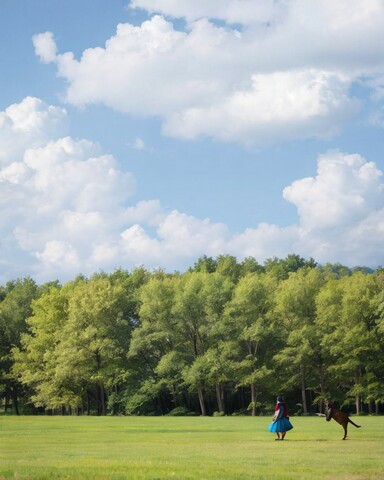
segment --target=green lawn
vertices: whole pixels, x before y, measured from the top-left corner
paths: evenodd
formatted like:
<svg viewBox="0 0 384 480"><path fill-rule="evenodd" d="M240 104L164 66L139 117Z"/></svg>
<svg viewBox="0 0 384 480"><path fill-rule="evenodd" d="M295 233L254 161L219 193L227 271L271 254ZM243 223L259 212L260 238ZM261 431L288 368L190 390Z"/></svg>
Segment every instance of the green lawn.
<svg viewBox="0 0 384 480"><path fill-rule="evenodd" d="M329 424L321 417L291 417L294 427L283 442L274 440L275 436L266 430L271 418L260 417L63 417L0 416L0 479L145 479L266 479L273 480L302 479L309 480L324 479L363 480L384 478L384 417L356 417L356 422L363 426L360 430L350 425L348 441L342 441L342 428L332 420Z"/></svg>

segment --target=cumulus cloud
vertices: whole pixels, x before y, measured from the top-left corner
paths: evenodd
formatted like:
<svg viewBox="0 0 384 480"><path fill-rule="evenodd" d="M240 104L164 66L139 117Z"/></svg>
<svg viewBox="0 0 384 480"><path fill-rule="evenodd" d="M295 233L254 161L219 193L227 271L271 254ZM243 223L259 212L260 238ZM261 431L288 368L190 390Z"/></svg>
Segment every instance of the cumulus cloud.
<svg viewBox="0 0 384 480"><path fill-rule="evenodd" d="M36 275L61 275L63 271L76 271L88 268L87 261L93 249L120 228L124 218L127 200L135 193L135 180L131 174L122 172L114 158L109 155L103 155L98 146L86 140L75 140L67 136L60 136L65 130L60 131L58 119L66 115L64 111L48 105L36 98L28 98L0 113L0 139L8 137L2 156L3 167L0 171L0 206L1 212L0 229L2 241L2 263L9 272L25 273L25 269Z"/></svg>
<svg viewBox="0 0 384 480"><path fill-rule="evenodd" d="M80 272L90 274L101 269L109 271L120 266L127 268L143 264L148 268L162 267L168 270L184 270L203 254L215 256L225 253L233 254L239 259L252 255L260 262L272 256L283 257L292 252L324 262L341 262L351 266L358 264L373 266L384 263L383 245L384 239L384 186L381 172L374 163L368 161L360 155L331 151L319 156L317 174L312 177L298 179L284 189L283 197L297 207L298 223L283 228L265 222L241 232L231 232L227 225L195 217L184 212L164 209L159 200L151 199L134 202L135 180L131 174L123 171L115 158L102 152L100 147L89 141L59 135L57 116L65 116L65 112L36 99L27 99L11 107L13 118L19 118L29 104L28 113L37 122L27 122L36 133L36 139L25 136L25 125L14 133L13 142L19 143L19 156L15 158L13 145L8 145L9 157L5 155L0 172L0 235L1 239L0 262L3 281L29 274L41 281L72 278ZM46 122L46 132L53 132L58 138L47 139L36 125ZM9 122L3 122L0 126L0 138L10 129ZM0 114L0 118L9 118L8 109Z"/></svg>
<svg viewBox="0 0 384 480"><path fill-rule="evenodd" d="M35 34L32 38L35 49L36 54L40 59L44 63L50 63L56 60L57 48L52 32L44 32L46 33Z"/></svg>
<svg viewBox="0 0 384 480"><path fill-rule="evenodd" d="M294 204L297 208L300 220L300 229L296 244L296 250L309 254L320 261L331 261L336 262L338 258L350 265L363 264L374 266L384 262L382 251L384 240L384 184L382 180L382 173L373 162L368 162L359 154L344 154L335 150L319 157L317 176L295 181L283 191L284 198Z"/></svg>
<svg viewBox="0 0 384 480"><path fill-rule="evenodd" d="M115 35L107 40L104 47L87 48L77 60L71 51L59 55L52 34L48 32L34 36L36 53L42 60L56 62L58 74L67 81L66 101L79 106L97 103L134 115L160 117L165 135L191 139L205 135L224 141L261 145L265 142L277 142L303 138L331 136L358 111L358 103L351 95L351 87L357 82L363 82L379 95L382 89L381 74L384 64L380 48L384 41L384 4L379 0L350 1L298 0L293 2L266 0L259 2L252 0L215 0L210 2L183 0L133 0L129 6L144 9L152 16L140 25L118 24ZM177 29L171 17L185 18L188 22L185 29Z"/></svg>
<svg viewBox="0 0 384 480"><path fill-rule="evenodd" d="M178 18L184 18L189 21L193 21L204 17L223 20L229 23L234 23L247 24L254 19L261 23L270 21L277 18L285 8L284 2L273 0L265 0L257 2L253 0L211 0L208 2L204 0L132 0L130 4L130 8L138 8L143 9L151 13L157 13Z"/></svg>
<svg viewBox="0 0 384 480"><path fill-rule="evenodd" d="M329 232L330 227L339 229L363 220L372 212L383 207L384 203L381 179L382 172L378 170L374 162L368 162L358 154L346 155L336 151L320 156L318 162L318 173L315 178L311 177L295 181L291 186L285 188L283 192L284 198L291 202L297 207L303 229Z"/></svg>
<svg viewBox="0 0 384 480"><path fill-rule="evenodd" d="M164 124L164 132L172 135L187 138L192 138L202 135L208 135L226 141L236 141L240 139L243 143L250 144L274 143L275 139L276 129L279 133L279 141L307 137L327 137L337 133L341 123L358 109L358 103L349 99L347 93L348 85L340 76L326 72L310 70L301 71L281 72L252 76L252 86L248 90L237 91L220 104L201 108L191 108L181 113L172 115Z"/></svg>
<svg viewBox="0 0 384 480"><path fill-rule="evenodd" d="M32 97L27 97L20 103L11 105L2 112L0 112L0 165L5 164L17 159L22 155L26 148L33 147L38 147L45 144L49 140L57 138L67 131L66 112L64 109L54 106L48 106L42 100Z"/></svg>

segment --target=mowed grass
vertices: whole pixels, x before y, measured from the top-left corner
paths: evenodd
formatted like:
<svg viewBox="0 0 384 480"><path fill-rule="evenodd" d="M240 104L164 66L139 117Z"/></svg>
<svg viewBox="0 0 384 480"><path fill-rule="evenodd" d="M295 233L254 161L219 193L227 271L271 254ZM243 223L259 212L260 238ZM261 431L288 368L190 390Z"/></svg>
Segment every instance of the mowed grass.
<svg viewBox="0 0 384 480"><path fill-rule="evenodd" d="M321 417L291 417L295 429L288 433L285 441L274 441L274 435L266 431L271 419L265 417L94 417L0 416L0 479L160 479L266 479L270 480L309 479L313 480L322 479L363 480L384 478L384 417L366 417L354 418L363 428L357 429L350 424L348 441L342 441L343 430L335 421L327 422Z"/></svg>

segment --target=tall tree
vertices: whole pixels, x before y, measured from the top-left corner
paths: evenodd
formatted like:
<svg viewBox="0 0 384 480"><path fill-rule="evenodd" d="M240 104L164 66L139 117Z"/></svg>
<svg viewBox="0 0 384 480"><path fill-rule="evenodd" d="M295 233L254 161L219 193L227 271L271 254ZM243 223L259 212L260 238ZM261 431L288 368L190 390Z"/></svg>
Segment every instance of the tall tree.
<svg viewBox="0 0 384 480"><path fill-rule="evenodd" d="M61 341L57 349L58 367L57 374L64 383L76 372L83 381L83 386L89 393L93 391L97 400L97 408L99 414L105 415L108 396L121 381L125 374L125 363L132 330L130 319L125 317L128 297L122 285L113 283L107 278L100 278L96 276L88 281L78 284L71 296L68 307L68 320L63 329Z"/></svg>
<svg viewBox="0 0 384 480"><path fill-rule="evenodd" d="M323 332L322 343L332 361L328 369L337 383L347 390L347 395L354 399L357 415L361 410L361 401L365 388L367 368L375 366L369 359L377 356L377 318L374 303L374 299L378 291L378 285L373 276L358 272L334 282L329 282L319 296L318 303L318 322Z"/></svg>
<svg viewBox="0 0 384 480"><path fill-rule="evenodd" d="M178 342L178 337L176 325L172 312L176 285L178 278L169 276L155 276L140 289L140 304L139 313L140 323L133 333L129 353L129 358L137 360L138 373L136 387L136 392L128 393L128 411L132 412L143 407L143 405L152 403L154 398L157 398L161 409L163 409L161 393L163 386L167 386L172 394L174 406L177 406L181 382L181 371L183 367L183 360L175 349Z"/></svg>
<svg viewBox="0 0 384 480"><path fill-rule="evenodd" d="M256 415L256 406L258 391L268 370L266 366L268 354L276 336L271 326L270 314L274 304L274 294L277 282L271 275L251 273L241 279L235 289L232 300L228 303L226 311L226 324L231 337L237 339L240 354L238 366L240 377L237 381L239 385L250 387L252 415Z"/></svg>
<svg viewBox="0 0 384 480"><path fill-rule="evenodd" d="M316 326L316 297L324 281L321 272L315 268L303 268L293 273L290 273L289 277L281 282L277 290L276 313L278 317L276 327L287 341L275 358L287 377L286 387L295 385L300 386L301 392L303 413L308 413L307 383L310 379L323 369L323 356L321 352L319 335Z"/></svg>
<svg viewBox="0 0 384 480"><path fill-rule="evenodd" d="M219 270L215 273L207 275L203 278L204 284L202 293L205 300L205 305L204 309L206 317L207 341L208 347L204 354L206 357L206 363L210 368L210 372L208 376L208 384L213 384L215 389L218 409L221 412L225 412L225 386L230 383L235 381L234 376L234 359L233 342L225 328L223 321L226 306L231 298L234 286L232 279L232 274L228 276L224 274L220 273Z"/></svg>
<svg viewBox="0 0 384 480"><path fill-rule="evenodd" d="M21 338L22 334L27 330L27 319L31 313L31 305L33 300L39 296L39 289L35 281L29 277L11 282L9 282L3 292L3 299L0 303L0 382L4 390L6 409L11 398L13 406L17 414L19 413L19 395L20 387L18 382L12 373L13 360L11 350L20 346Z"/></svg>
<svg viewBox="0 0 384 480"><path fill-rule="evenodd" d="M178 334L178 349L182 352L186 365L184 374L185 380L189 384L191 388L196 388L198 396L202 416L207 415L207 410L204 395L204 384L201 378L201 358L205 353L209 346L206 310L205 311L206 301L204 292L205 280L207 273L198 273L192 272L184 275L176 285L174 305L172 311ZM191 372L196 370L199 373L193 376L187 370L191 368ZM197 362L194 367L194 362Z"/></svg>
<svg viewBox="0 0 384 480"><path fill-rule="evenodd" d="M20 347L13 349L14 366L13 371L23 384L28 386L32 393L31 400L35 407L42 407L55 409L71 402L67 398L68 393L57 379L56 372L57 366L56 349L61 339L62 330L66 324L67 318L69 297L73 288L73 283L68 283L63 288L52 287L39 298L32 302L32 309L31 316L27 319L28 331L22 335Z"/></svg>

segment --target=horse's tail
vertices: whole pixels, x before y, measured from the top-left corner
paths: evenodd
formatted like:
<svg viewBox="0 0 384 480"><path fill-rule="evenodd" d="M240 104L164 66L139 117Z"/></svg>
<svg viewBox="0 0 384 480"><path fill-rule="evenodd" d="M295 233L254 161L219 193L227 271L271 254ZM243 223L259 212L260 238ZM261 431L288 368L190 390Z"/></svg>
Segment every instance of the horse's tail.
<svg viewBox="0 0 384 480"><path fill-rule="evenodd" d="M358 428L360 428L362 427L356 424L349 418L348 417L348 421L353 425Z"/></svg>

